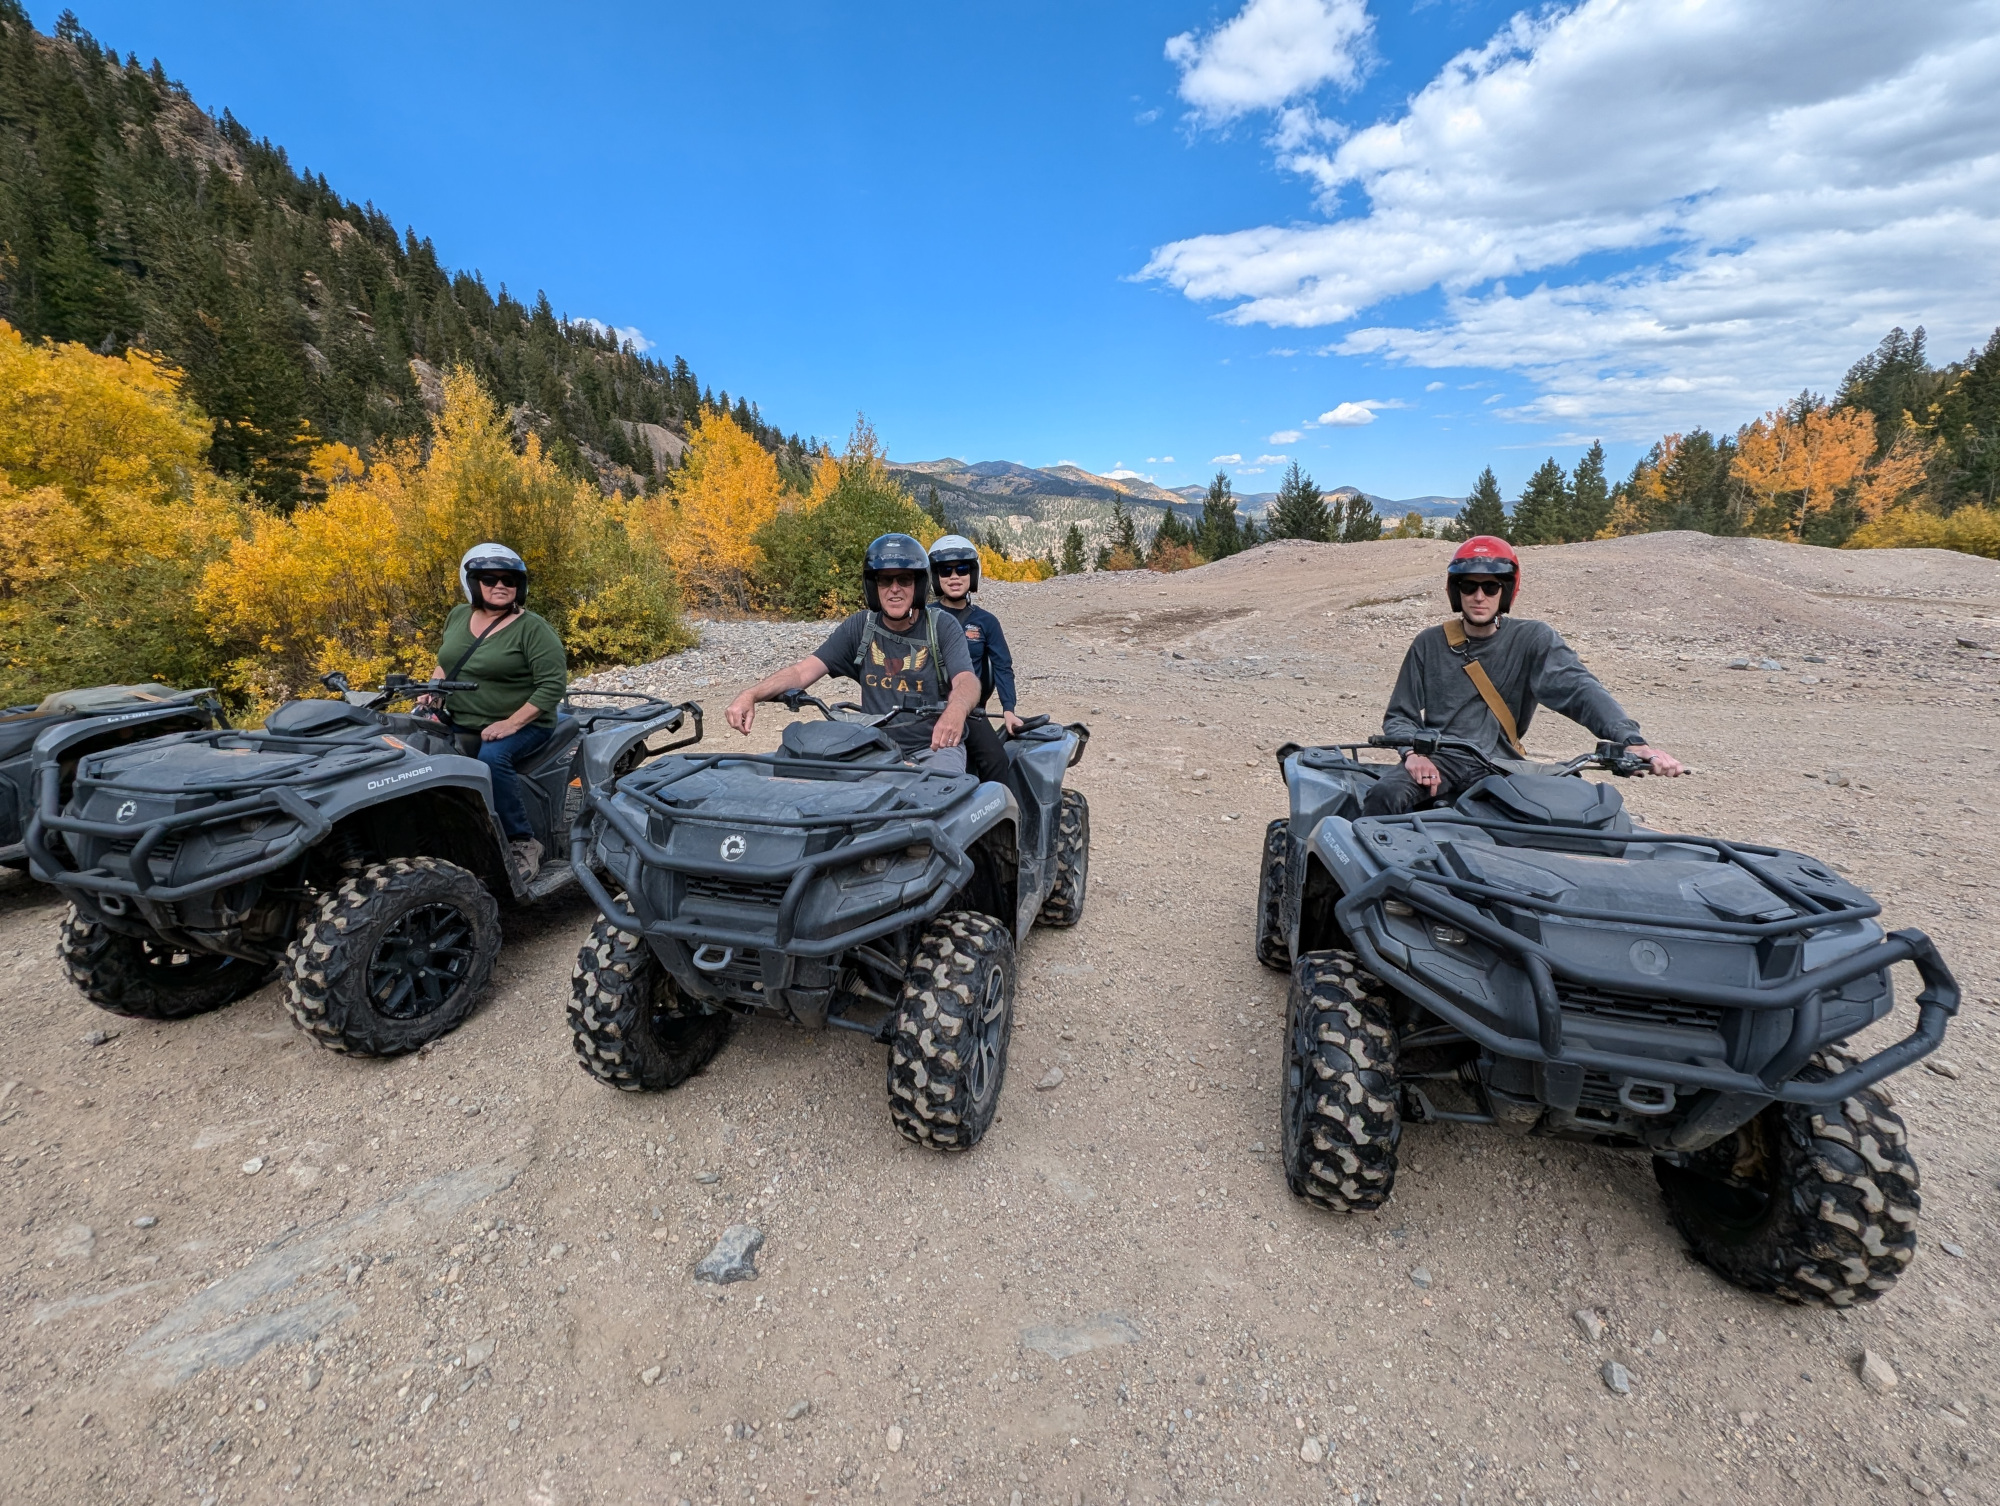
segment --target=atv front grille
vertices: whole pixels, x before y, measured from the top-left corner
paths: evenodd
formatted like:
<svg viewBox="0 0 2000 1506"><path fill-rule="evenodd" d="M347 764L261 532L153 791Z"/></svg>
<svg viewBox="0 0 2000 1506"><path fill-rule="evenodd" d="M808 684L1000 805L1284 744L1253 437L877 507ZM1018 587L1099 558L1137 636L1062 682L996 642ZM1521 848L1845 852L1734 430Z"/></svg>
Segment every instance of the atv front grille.
<svg viewBox="0 0 2000 1506"><path fill-rule="evenodd" d="M683 879L685 897L690 900L702 900L776 910L782 903L788 887L785 881L757 882L737 882L700 874L686 874Z"/></svg>
<svg viewBox="0 0 2000 1506"><path fill-rule="evenodd" d="M1613 1119L1623 1116L1626 1111L1620 1099L1618 1086L1606 1073L1586 1069L1579 1097L1578 1110L1586 1114Z"/></svg>
<svg viewBox="0 0 2000 1506"><path fill-rule="evenodd" d="M1563 1007L1590 1016L1643 1024L1665 1025L1714 1032L1721 1029L1721 1011L1711 1007L1675 1001L1619 995L1591 989L1565 988L1560 994Z"/></svg>

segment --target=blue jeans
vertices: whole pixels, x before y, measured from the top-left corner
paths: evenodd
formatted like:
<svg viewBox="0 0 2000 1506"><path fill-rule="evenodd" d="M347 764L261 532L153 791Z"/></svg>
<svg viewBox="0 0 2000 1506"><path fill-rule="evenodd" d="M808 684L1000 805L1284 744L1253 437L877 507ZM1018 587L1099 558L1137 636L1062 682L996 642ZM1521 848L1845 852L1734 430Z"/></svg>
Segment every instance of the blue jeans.
<svg viewBox="0 0 2000 1506"><path fill-rule="evenodd" d="M477 757L489 769L494 803L507 837L511 840L527 840L534 836L520 792L515 766L538 752L552 736L552 729L532 725L508 737L480 743Z"/></svg>

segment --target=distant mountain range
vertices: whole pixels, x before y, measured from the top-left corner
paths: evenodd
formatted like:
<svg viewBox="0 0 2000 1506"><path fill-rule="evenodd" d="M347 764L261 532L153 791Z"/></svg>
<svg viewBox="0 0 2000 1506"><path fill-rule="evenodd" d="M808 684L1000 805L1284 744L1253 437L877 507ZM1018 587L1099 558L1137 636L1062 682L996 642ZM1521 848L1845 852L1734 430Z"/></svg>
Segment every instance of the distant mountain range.
<svg viewBox="0 0 2000 1506"><path fill-rule="evenodd" d="M1044 554L1059 547L1069 524L1077 523L1091 552L1108 539L1115 503L1122 502L1133 515L1140 541L1148 541L1169 507L1188 522L1200 518L1207 489L1200 484L1168 490L1136 476L1101 476L1071 465L1035 468L1004 461L969 463L947 457L941 460L889 464L912 497L923 504L934 487L951 528L998 534L1014 553ZM1439 496L1393 499L1362 492L1385 519L1396 519L1413 510L1428 518L1456 516L1463 499ZM1276 492L1237 494L1238 514L1261 517L1276 499ZM1344 486L1329 492L1352 493L1359 489Z"/></svg>

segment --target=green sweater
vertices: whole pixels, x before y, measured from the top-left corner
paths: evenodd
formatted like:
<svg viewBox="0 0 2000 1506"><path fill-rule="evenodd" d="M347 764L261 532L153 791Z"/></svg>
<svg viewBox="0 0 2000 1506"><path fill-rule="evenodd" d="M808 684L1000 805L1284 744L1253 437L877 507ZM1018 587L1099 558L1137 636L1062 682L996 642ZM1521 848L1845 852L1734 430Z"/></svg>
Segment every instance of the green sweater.
<svg viewBox="0 0 2000 1506"><path fill-rule="evenodd" d="M475 730L509 717L530 701L541 710L533 725L552 728L556 721L556 707L567 688L566 657L562 642L551 625L534 612L524 612L492 632L473 651L462 667L454 668L472 645L471 607L463 603L452 609L445 626L437 663L453 678L478 682L477 690L454 693L447 697L447 710L456 723Z"/></svg>

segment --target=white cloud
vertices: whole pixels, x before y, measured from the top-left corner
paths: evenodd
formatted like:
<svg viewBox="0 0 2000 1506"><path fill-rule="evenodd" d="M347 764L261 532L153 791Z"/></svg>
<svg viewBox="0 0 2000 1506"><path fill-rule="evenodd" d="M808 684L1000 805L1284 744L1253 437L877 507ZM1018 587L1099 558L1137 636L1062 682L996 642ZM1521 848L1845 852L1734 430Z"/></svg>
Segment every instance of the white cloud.
<svg viewBox="0 0 2000 1506"><path fill-rule="evenodd" d="M589 328L599 335L615 334L622 344L629 344L635 352L643 353L653 347L654 342L645 337L639 328L631 326L615 326L593 318L585 317L569 320L572 324Z"/></svg>
<svg viewBox="0 0 2000 1506"><path fill-rule="evenodd" d="M1317 420L1318 425L1337 427L1362 426L1375 422L1375 410L1385 407L1385 403L1373 400L1342 402L1333 409L1321 414Z"/></svg>
<svg viewBox="0 0 2000 1506"><path fill-rule="evenodd" d="M1254 475L1260 475L1264 473L1263 467L1257 466L1247 466L1238 468L1237 474L1241 476Z"/></svg>
<svg viewBox="0 0 2000 1506"><path fill-rule="evenodd" d="M1145 476L1141 473L1121 466L1102 474L1111 479L1137 479L1151 481L1150 477Z"/></svg>
<svg viewBox="0 0 2000 1506"><path fill-rule="evenodd" d="M1372 24L1363 0L1249 0L1240 12L1207 34L1184 32L1167 40L1165 54L1182 72L1178 92L1200 118L1211 124L1223 123L1254 111L1272 109L1302 98L1328 84L1351 89L1365 73ZM1280 123L1280 132L1290 132L1294 147L1313 133L1309 105L1297 119Z"/></svg>
<svg viewBox="0 0 2000 1506"><path fill-rule="evenodd" d="M1236 465L1242 462L1242 454L1232 453L1212 457L1210 463L1220 465Z"/></svg>
<svg viewBox="0 0 2000 1506"><path fill-rule="evenodd" d="M1147 457L1147 463L1156 464L1174 464L1174 457L1169 455L1162 457Z"/></svg>
<svg viewBox="0 0 2000 1506"><path fill-rule="evenodd" d="M1301 436L1300 430L1281 430L1268 435L1268 442L1279 445L1288 445L1297 443Z"/></svg>
<svg viewBox="0 0 2000 1506"><path fill-rule="evenodd" d="M1424 391L1427 393L1439 391L1446 387L1446 383L1442 381L1433 381L1426 384Z"/></svg>
<svg viewBox="0 0 2000 1506"><path fill-rule="evenodd" d="M1198 300L1228 300L1227 321L1293 328L1345 323L1388 299L1438 289L1444 304L1434 323L1353 329L1333 350L1435 368L1493 368L1523 372L1539 391L1511 415L1551 422L1589 421L1627 438L1693 422L1742 420L1807 385L1826 387L1893 324L1926 324L1941 355L1979 339L1993 324L1990 269L2000 252L2000 0L1945 0L1888 11L1868 0L1586 0L1570 9L1518 15L1485 46L1454 57L1399 115L1351 135L1306 167L1278 141L1280 157L1327 195L1358 188L1367 204L1330 221L1199 236L1159 248L1144 270ZM1620 270L1579 269L1583 257L1615 257Z"/></svg>
<svg viewBox="0 0 2000 1506"><path fill-rule="evenodd" d="M1256 463L1259 467L1274 465L1282 465L1289 462L1290 456L1282 454L1267 454L1258 456Z"/></svg>

